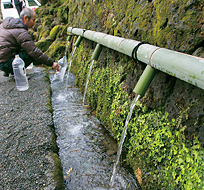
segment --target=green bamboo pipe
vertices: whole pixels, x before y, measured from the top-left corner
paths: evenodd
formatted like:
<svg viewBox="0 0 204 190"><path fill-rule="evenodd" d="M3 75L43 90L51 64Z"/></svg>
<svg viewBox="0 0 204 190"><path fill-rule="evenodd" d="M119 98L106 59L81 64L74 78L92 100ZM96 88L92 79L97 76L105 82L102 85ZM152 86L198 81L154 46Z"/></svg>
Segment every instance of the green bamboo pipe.
<svg viewBox="0 0 204 190"><path fill-rule="evenodd" d="M83 38L82 36L78 36L78 37L74 45L75 47L79 47L79 45Z"/></svg>
<svg viewBox="0 0 204 190"><path fill-rule="evenodd" d="M72 35L73 34L69 34L67 38L67 41L71 41Z"/></svg>
<svg viewBox="0 0 204 190"><path fill-rule="evenodd" d="M101 44L97 44L95 49L91 58L93 59L91 60L96 60L94 61L98 60L98 59L103 47Z"/></svg>
<svg viewBox="0 0 204 190"><path fill-rule="evenodd" d="M154 68L180 79L198 87L204 90L204 58L197 57L182 53L155 46L148 44L143 44L139 46L137 52L137 56L138 60L153 67ZM119 52L127 55L132 57L132 52L135 47L141 42L132 40L106 34L89 30L87 30L83 33L83 37L87 39ZM68 27L68 32L77 35L81 35L84 29Z"/></svg>
<svg viewBox="0 0 204 190"><path fill-rule="evenodd" d="M156 73L156 70L149 65L147 65L145 69L140 77L140 78L135 87L133 91L138 95L142 96L140 97L144 96L145 93L150 84L154 77Z"/></svg>

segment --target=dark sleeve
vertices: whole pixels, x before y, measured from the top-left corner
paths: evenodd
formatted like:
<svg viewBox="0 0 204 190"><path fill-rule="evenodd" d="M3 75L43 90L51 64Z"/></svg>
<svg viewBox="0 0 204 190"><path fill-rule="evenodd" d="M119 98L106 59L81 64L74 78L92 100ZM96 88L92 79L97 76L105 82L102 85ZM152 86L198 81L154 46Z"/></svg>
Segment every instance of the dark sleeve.
<svg viewBox="0 0 204 190"><path fill-rule="evenodd" d="M18 42L22 48L26 53L32 57L40 64L44 64L50 66L52 66L54 61L54 60L50 58L45 54L38 48L35 45L35 44L32 39L28 31L23 31L18 37ZM35 65L35 62L34 63Z"/></svg>

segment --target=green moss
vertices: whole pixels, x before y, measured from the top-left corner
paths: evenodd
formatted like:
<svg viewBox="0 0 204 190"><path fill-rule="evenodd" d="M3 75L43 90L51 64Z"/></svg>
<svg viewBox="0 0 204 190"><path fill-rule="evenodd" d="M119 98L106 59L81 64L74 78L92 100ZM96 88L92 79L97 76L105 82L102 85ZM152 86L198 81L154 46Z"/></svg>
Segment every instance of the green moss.
<svg viewBox="0 0 204 190"><path fill-rule="evenodd" d="M57 12L57 16L58 16L60 22L62 22L67 23L68 19L68 17L69 9L68 4L65 3L59 7Z"/></svg>
<svg viewBox="0 0 204 190"><path fill-rule="evenodd" d="M204 180L202 176L203 170L203 163L201 162L203 154L204 153L199 142L195 139L193 143L186 140L183 133L184 129L178 130L172 130L172 126L176 127L180 122L180 117L176 120L169 120L168 113L164 113L163 111L153 110L150 112L138 103L136 111L137 117L131 120L129 132L131 136L129 143L130 148L127 157L127 161L130 162L133 168L140 168L143 172L143 186L147 189L155 188L160 189L164 187L167 189L200 189L204 184L200 181Z"/></svg>
<svg viewBox="0 0 204 190"><path fill-rule="evenodd" d="M38 41L38 33L36 32L32 32L31 36L32 36L33 41Z"/></svg>
<svg viewBox="0 0 204 190"><path fill-rule="evenodd" d="M52 15L47 15L49 16L42 17L42 18L41 22L43 27L49 27L50 28L52 23L54 20Z"/></svg>
<svg viewBox="0 0 204 190"><path fill-rule="evenodd" d="M54 161L55 169L52 171L54 175L54 180L55 180L57 184L56 185L56 189L62 190L64 189L63 180L63 174L62 170L61 161L59 157L56 153L52 153L52 158Z"/></svg>
<svg viewBox="0 0 204 190"><path fill-rule="evenodd" d="M41 32L45 29L41 26L38 26L37 30L38 36L38 40L40 40L39 35L40 37Z"/></svg>
<svg viewBox="0 0 204 190"><path fill-rule="evenodd" d="M62 28L62 26L61 25L58 25L54 26L50 32L50 35L49 36L52 41L54 41L57 37L58 34Z"/></svg>
<svg viewBox="0 0 204 190"><path fill-rule="evenodd" d="M66 43L65 41L62 41L58 39L56 40L51 44L46 52L45 51L46 55L47 55L52 58L56 61L58 61L64 54Z"/></svg>
<svg viewBox="0 0 204 190"><path fill-rule="evenodd" d="M36 43L35 45L41 50L44 52L45 51L49 48L52 43L50 39L51 38L47 38L43 39L37 42Z"/></svg>
<svg viewBox="0 0 204 190"><path fill-rule="evenodd" d="M49 8L51 7L47 6L42 6L37 9L35 11L37 15L37 16L42 18L42 15L49 15Z"/></svg>
<svg viewBox="0 0 204 190"><path fill-rule="evenodd" d="M69 24L68 24L64 26L63 25L61 31L60 32L60 36L65 37L63 38L67 38L67 30L69 26Z"/></svg>
<svg viewBox="0 0 204 190"><path fill-rule="evenodd" d="M36 39L38 40L36 41L38 41L49 36L49 30L50 32L49 28L45 27L38 27L39 31L38 29L38 35Z"/></svg>

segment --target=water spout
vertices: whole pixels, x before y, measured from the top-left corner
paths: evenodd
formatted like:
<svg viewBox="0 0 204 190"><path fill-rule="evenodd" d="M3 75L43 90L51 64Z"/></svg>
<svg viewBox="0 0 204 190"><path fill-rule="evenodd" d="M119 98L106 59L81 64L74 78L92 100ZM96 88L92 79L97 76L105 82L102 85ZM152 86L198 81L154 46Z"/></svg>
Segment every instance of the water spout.
<svg viewBox="0 0 204 190"><path fill-rule="evenodd" d="M130 107L130 111L127 117L125 124L125 126L122 133L120 142L119 147L117 153L116 162L114 164L113 171L110 183L110 187L114 186L113 185L116 174L116 168L119 161L120 156L121 154L122 148L126 135L126 134L128 127L129 122L133 112L133 110L136 104L140 97L140 95L139 95L135 96L135 97Z"/></svg>
<svg viewBox="0 0 204 190"><path fill-rule="evenodd" d="M85 98L86 94L89 80L90 74L95 60L92 60L89 71L87 78L85 89L83 99L83 104L84 106Z"/></svg>
<svg viewBox="0 0 204 190"><path fill-rule="evenodd" d="M69 63L69 66L67 74L66 87L67 90L68 81L69 73L71 68L71 64L73 59L73 56L75 52L77 47L79 47L81 40L82 42L83 37L81 36L79 36L76 41L74 45L75 48L74 49L72 54L71 59ZM84 29L83 33L85 31Z"/></svg>
<svg viewBox="0 0 204 190"><path fill-rule="evenodd" d="M68 49L72 36L72 34L69 34L67 38L67 42L65 50L65 55L67 58L67 53Z"/></svg>
<svg viewBox="0 0 204 190"><path fill-rule="evenodd" d="M89 71L86 83L85 92L84 90L83 104L84 106L85 98L86 94L89 80L90 75L92 67L93 67L94 61L97 61L102 50L103 46L101 44L97 44L93 53L92 58L91 56L92 60Z"/></svg>

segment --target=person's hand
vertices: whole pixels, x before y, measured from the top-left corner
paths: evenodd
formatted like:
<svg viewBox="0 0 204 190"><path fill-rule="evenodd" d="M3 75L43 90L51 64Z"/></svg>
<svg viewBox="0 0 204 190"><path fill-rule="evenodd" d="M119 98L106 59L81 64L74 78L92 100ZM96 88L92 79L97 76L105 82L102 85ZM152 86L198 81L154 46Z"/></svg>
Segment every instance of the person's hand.
<svg viewBox="0 0 204 190"><path fill-rule="evenodd" d="M52 67L55 71L55 72L59 71L60 65L56 62L54 62L52 66Z"/></svg>

